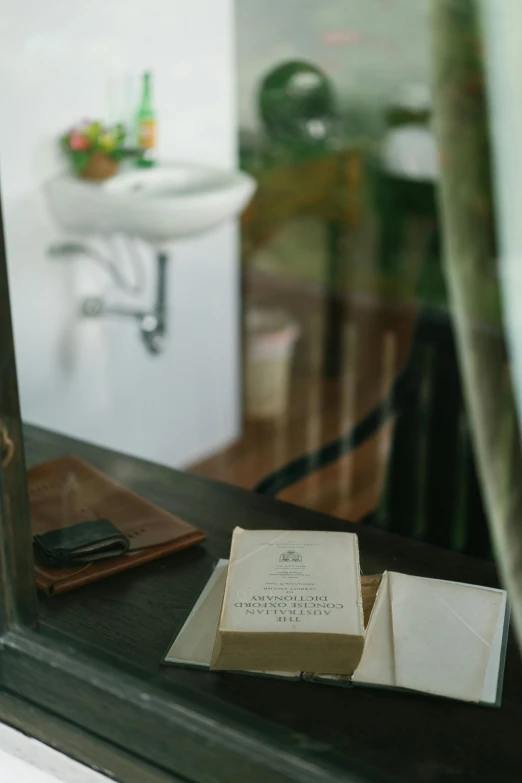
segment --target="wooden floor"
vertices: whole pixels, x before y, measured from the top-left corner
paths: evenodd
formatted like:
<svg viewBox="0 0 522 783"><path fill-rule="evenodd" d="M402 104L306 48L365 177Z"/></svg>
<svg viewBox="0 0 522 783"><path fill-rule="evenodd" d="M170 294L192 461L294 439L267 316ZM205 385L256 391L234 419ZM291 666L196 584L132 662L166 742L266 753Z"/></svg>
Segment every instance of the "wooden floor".
<svg viewBox="0 0 522 783"><path fill-rule="evenodd" d="M283 308L292 314L301 327L302 333L294 362L290 397L287 414L283 419L267 423L246 421L242 437L229 448L191 467L193 473L248 488L275 468L344 432L385 396L409 353L415 310L412 306L397 305L364 295L351 294L342 300L342 366L338 378L325 378L322 371L324 354L324 291L309 285L297 283L266 274L250 274L247 280L246 301ZM291 502L354 521L359 520L377 506L383 483L393 421L388 421L377 434L351 454L284 491L280 497Z"/></svg>

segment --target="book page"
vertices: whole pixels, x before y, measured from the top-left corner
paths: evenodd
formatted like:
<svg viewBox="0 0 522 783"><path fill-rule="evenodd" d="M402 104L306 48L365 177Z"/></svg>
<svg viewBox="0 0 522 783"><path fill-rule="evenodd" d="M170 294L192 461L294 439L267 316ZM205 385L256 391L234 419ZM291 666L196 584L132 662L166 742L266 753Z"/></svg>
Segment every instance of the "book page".
<svg viewBox="0 0 522 783"><path fill-rule="evenodd" d="M490 657L486 673L481 697L481 701L488 703L495 704L500 694L498 692L499 678L504 676L500 669L504 662L502 658L504 650L504 636L507 631L506 625L509 625L509 610L507 606L507 595L505 591L502 594L502 602L500 608Z"/></svg>
<svg viewBox="0 0 522 783"><path fill-rule="evenodd" d="M389 572L381 585L368 628L362 660L353 678L354 682L410 689L463 700L495 703L506 613L506 595L504 591L440 580L435 580Z"/></svg>
<svg viewBox="0 0 522 783"><path fill-rule="evenodd" d="M352 678L353 682L360 682L368 684L383 685L390 687L395 687L395 671L393 637L389 584L389 573L385 571L371 615L365 638L365 645L361 661Z"/></svg>
<svg viewBox="0 0 522 783"><path fill-rule="evenodd" d="M215 640L225 587L228 561L222 558L217 564L210 578L177 637L165 657L165 662L183 663L195 666L209 667Z"/></svg>
<svg viewBox="0 0 522 783"><path fill-rule="evenodd" d="M364 633L357 538L355 534L319 531L255 531L236 528L234 535L220 629L227 631L266 632L308 632L345 634L362 637Z"/></svg>
<svg viewBox="0 0 522 783"><path fill-rule="evenodd" d="M391 573L390 579L396 682L398 686L469 701L480 701L502 599L501 592L477 587Z"/></svg>

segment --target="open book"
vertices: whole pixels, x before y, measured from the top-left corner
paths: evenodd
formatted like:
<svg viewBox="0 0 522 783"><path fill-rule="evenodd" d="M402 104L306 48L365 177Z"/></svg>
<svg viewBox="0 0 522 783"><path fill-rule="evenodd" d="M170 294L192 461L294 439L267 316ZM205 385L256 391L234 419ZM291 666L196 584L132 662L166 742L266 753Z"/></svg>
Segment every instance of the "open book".
<svg viewBox="0 0 522 783"><path fill-rule="evenodd" d="M509 612L505 591L496 589L406 575L394 572L384 572L367 627L362 658L353 676L322 673L281 672L250 672L258 675L310 680L327 684L402 689L490 705L500 706ZM220 560L185 623L165 656L165 663L209 669L226 585L227 560Z"/></svg>

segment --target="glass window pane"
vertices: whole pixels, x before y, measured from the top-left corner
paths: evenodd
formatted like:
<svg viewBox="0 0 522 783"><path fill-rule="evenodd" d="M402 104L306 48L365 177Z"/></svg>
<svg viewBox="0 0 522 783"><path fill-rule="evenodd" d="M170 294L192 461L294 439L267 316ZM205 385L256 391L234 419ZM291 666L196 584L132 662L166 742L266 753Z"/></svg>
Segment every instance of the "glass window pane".
<svg viewBox="0 0 522 783"><path fill-rule="evenodd" d="M354 754L354 725L342 722L348 692L163 665L166 652L220 558L228 558L233 527L359 530L365 575L392 568L467 581L495 581L487 508L496 490L483 484L473 439L479 423L463 320L470 315L458 262L462 224L472 249L494 247L496 219L490 182L488 129L478 27L469 6L457 22L427 0L223 0L103 2L94 0L80 17L72 3L19 0L7 21L0 60L2 203L26 456L40 619L45 625L174 683L273 722L313 748L331 747L335 763L345 768ZM494 261L473 283L498 382L510 384ZM452 169L454 104L462 72L472 86L459 118L474 129ZM406 709L401 736L393 736L394 756L424 764L424 750L407 748L418 714ZM357 760L367 765L395 728L383 720L370 744L357 743ZM463 574L453 565L456 552L482 557ZM479 757L447 750L458 771ZM465 179L476 194L471 214L458 186ZM411 539L396 557L391 532ZM376 547L368 527L381 529L383 545ZM445 73L453 45L459 67ZM270 504L273 495L293 505Z"/></svg>

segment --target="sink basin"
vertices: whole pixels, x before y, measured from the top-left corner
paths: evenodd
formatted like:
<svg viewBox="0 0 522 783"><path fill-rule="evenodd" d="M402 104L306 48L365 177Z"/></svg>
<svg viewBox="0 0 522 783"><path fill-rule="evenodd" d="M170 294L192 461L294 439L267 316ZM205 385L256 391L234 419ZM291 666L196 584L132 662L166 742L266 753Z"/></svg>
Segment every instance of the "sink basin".
<svg viewBox="0 0 522 783"><path fill-rule="evenodd" d="M145 239L156 244L201 234L240 213L252 196L256 187L255 180L245 173L183 163L165 163L149 169L128 169L100 183L83 180L71 174L61 174L47 183L46 189L52 213L63 229L80 234L103 234L124 233Z"/></svg>

